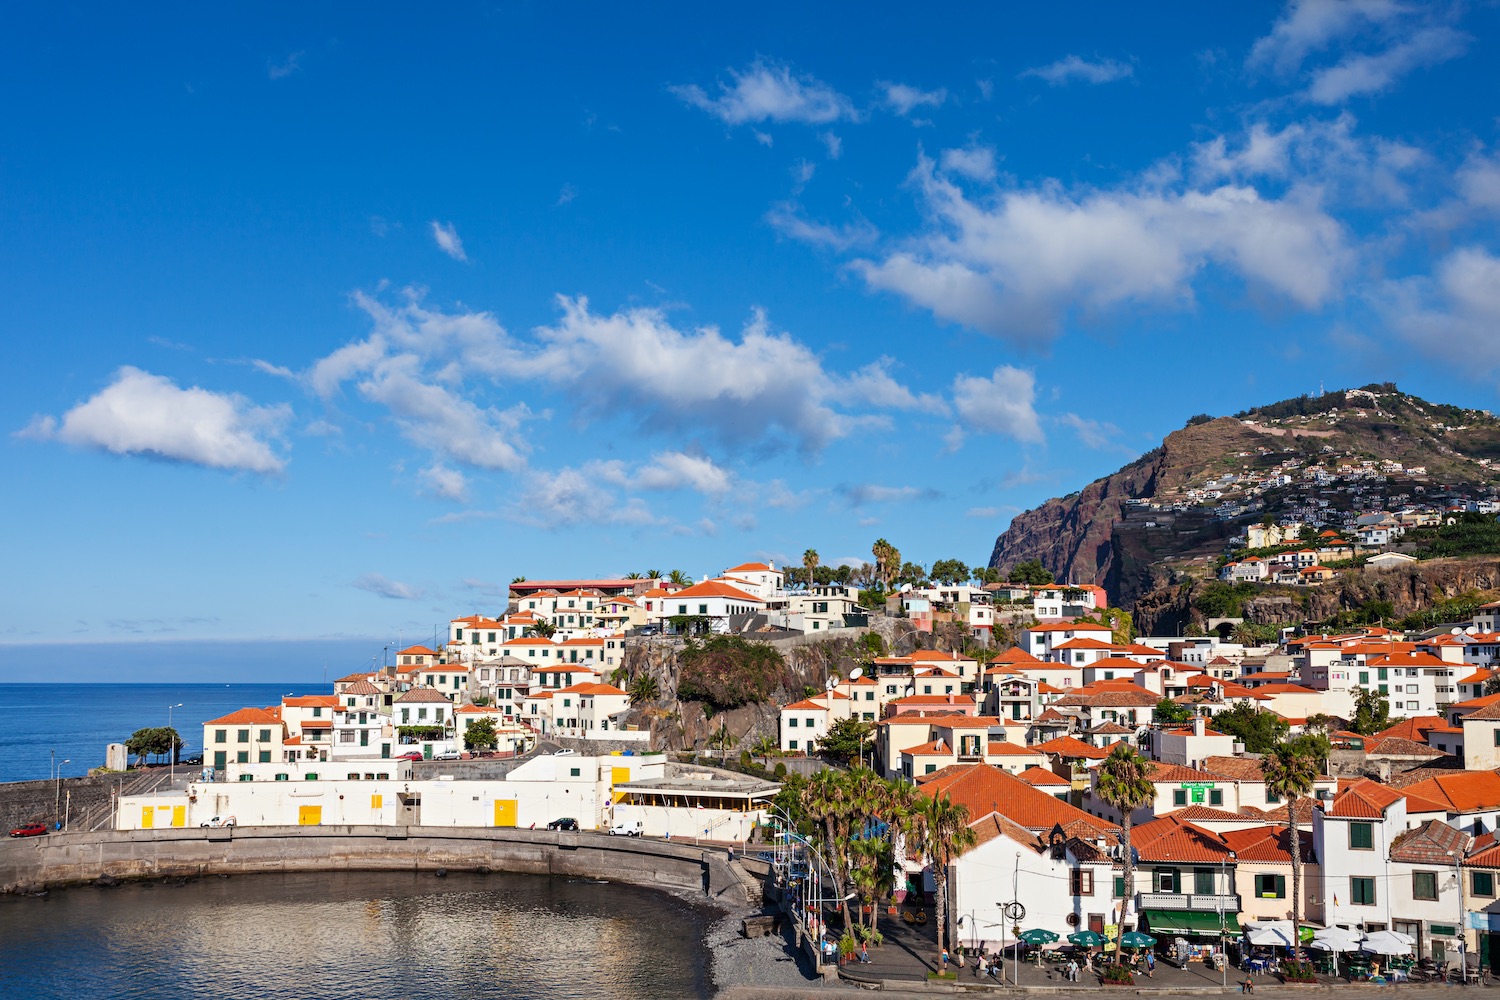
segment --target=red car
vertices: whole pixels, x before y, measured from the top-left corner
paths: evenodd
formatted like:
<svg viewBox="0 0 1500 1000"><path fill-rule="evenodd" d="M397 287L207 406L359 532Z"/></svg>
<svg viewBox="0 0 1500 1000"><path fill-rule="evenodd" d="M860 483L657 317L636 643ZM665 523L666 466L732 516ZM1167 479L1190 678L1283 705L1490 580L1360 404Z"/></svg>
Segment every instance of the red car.
<svg viewBox="0 0 1500 1000"><path fill-rule="evenodd" d="M45 823L35 823L11 829L8 835L14 838L38 836L46 834L49 828Z"/></svg>
<svg viewBox="0 0 1500 1000"><path fill-rule="evenodd" d="M399 755L397 755L394 759L398 760L415 761L421 761L424 759L421 753L414 751Z"/></svg>

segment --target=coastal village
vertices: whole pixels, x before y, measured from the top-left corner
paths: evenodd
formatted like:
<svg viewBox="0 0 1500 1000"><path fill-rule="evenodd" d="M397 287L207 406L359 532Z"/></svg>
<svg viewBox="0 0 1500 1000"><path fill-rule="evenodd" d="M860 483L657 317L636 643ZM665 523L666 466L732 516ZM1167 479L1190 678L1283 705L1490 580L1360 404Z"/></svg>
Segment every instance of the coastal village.
<svg viewBox="0 0 1500 1000"><path fill-rule="evenodd" d="M1200 636L1134 635L1099 587L971 579L870 590L820 577L807 567L744 562L698 583L682 577L515 581L503 610L454 618L440 642L397 649L392 662L338 678L329 693L291 695L205 722L202 760L174 782L118 799L112 820L120 830L206 826L363 825L584 830L722 846L765 863L765 898L783 899L815 961L831 963L881 941L877 922L829 927L828 914L856 898L909 924L933 911L946 947L975 955L1029 942L1113 943L1141 934L1174 963L1276 962L1255 946L1354 936L1353 968L1370 967L1358 940L1389 941L1386 974L1411 975L1500 959L1500 601L1418 633L1378 625L1312 632L1288 627L1271 643L1237 642L1233 621ZM866 651L855 666L784 700L769 726L673 753L652 735L662 693L657 680L629 666L631 655L736 640L792 655L800 646L846 639ZM1355 526L1361 538L1289 524L1249 531L1252 547L1281 547L1298 573L1345 552L1389 551L1407 511ZM883 874L860 874L855 832L882 815L880 805L847 806L863 785L890 795ZM1330 950L1312 951L1326 976L1340 959ZM1246 559L1226 561L1225 579L1245 572Z"/></svg>

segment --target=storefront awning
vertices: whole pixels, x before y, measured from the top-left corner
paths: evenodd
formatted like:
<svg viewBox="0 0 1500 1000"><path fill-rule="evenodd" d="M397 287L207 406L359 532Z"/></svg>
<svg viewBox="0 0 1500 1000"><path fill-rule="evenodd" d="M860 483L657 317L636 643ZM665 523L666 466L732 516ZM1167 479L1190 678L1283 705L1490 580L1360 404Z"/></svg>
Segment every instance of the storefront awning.
<svg viewBox="0 0 1500 1000"><path fill-rule="evenodd" d="M1141 913L1152 934L1157 935L1164 933L1207 935L1219 935L1221 927L1221 915L1215 912L1161 910L1147 910ZM1237 936L1242 932L1235 914L1225 913L1222 917L1222 926L1225 933L1231 936Z"/></svg>

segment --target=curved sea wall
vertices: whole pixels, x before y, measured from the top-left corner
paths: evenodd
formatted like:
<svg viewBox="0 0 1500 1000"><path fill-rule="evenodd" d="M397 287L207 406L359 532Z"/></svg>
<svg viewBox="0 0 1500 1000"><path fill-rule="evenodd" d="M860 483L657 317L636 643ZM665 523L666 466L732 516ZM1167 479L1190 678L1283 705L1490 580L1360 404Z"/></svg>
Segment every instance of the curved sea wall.
<svg viewBox="0 0 1500 1000"><path fill-rule="evenodd" d="M721 851L688 844L583 832L575 833L498 828L296 826L114 831L57 834L0 842L0 893L16 893L86 883L101 879L138 879L269 872L482 870L603 878L676 891L705 894L709 899L738 904L745 902L744 887Z"/></svg>

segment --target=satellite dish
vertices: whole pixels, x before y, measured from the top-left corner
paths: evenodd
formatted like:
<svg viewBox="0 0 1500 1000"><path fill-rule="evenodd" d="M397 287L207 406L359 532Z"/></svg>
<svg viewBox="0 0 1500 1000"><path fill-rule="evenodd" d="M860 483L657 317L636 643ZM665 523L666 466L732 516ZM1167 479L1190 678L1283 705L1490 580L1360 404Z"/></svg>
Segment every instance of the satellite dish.
<svg viewBox="0 0 1500 1000"><path fill-rule="evenodd" d="M911 696L915 694L915 689L914 685L908 685L903 693L907 696Z"/></svg>
<svg viewBox="0 0 1500 1000"><path fill-rule="evenodd" d="M1462 630L1459 628L1455 627L1450 630L1450 634L1456 635L1461 634Z"/></svg>
<svg viewBox="0 0 1500 1000"><path fill-rule="evenodd" d="M826 683L827 690L833 690L837 683L837 678L833 676L830 676Z"/></svg>
<svg viewBox="0 0 1500 1000"><path fill-rule="evenodd" d="M863 669L858 667L854 668L849 675L849 681L856 681L860 679L863 674Z"/></svg>
<svg viewBox="0 0 1500 1000"><path fill-rule="evenodd" d="M1465 630L1467 634L1473 635L1478 633L1479 631L1477 627L1471 625Z"/></svg>

